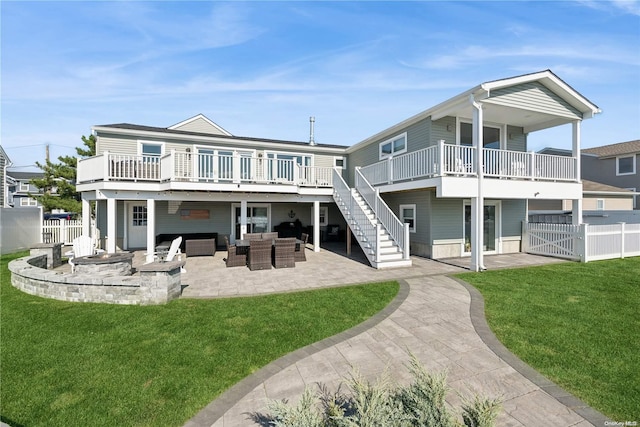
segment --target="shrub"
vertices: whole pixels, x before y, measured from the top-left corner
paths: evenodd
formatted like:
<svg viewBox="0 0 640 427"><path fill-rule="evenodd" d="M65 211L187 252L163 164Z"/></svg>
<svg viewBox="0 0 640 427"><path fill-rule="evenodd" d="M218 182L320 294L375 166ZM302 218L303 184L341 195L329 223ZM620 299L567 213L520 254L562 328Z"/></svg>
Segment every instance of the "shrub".
<svg viewBox="0 0 640 427"><path fill-rule="evenodd" d="M258 417L275 427L427 427L455 427L461 425L454 413L447 409L445 399L448 388L446 384L446 373L430 374L419 362L412 354L408 368L414 379L407 387L393 386L386 372L373 383L365 379L357 370L353 371L347 383L348 393L342 393L342 385L332 394L325 385L320 384L316 393L310 387L306 388L297 406L291 406L285 401L273 401L268 406L269 415ZM463 402L461 412L463 423L469 427L493 427L501 406L499 399L489 399L476 396Z"/></svg>

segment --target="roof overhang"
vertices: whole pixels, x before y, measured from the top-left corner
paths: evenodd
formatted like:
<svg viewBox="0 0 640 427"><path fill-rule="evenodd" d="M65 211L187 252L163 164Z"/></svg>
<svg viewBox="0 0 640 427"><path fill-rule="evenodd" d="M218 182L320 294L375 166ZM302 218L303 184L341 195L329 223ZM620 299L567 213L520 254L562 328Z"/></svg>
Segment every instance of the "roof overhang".
<svg viewBox="0 0 640 427"><path fill-rule="evenodd" d="M240 147L245 146L249 149L255 149L255 146L268 147L274 150L291 151L317 153L326 153L338 155L343 155L347 147L329 147L318 144L312 145L302 143L296 144L285 141L267 140L231 136L182 133L169 133L160 131L136 129L121 128L110 126L93 126L92 129L93 134L98 135L99 133L121 135L136 137L142 139L147 138L151 138L163 140L177 140L189 143L218 144L226 144Z"/></svg>
<svg viewBox="0 0 640 427"><path fill-rule="evenodd" d="M483 83L391 127L356 144L347 150L351 152L361 147L390 136L411 125L429 117L434 121L449 116L471 119L473 115L471 100L482 103L483 107L483 120L487 123L506 124L523 127L524 133L528 133L577 121L575 115L551 114L515 106L508 106L492 103L491 96L492 92L500 89L532 82L539 82L579 112L582 119L590 118L601 112L599 108L563 81L548 69L540 72Z"/></svg>

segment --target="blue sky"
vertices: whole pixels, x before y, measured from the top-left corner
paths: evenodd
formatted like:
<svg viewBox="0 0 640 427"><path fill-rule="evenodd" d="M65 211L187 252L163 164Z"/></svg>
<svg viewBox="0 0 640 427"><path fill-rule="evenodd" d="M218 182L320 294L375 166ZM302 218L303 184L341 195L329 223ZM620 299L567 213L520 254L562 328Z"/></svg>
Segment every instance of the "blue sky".
<svg viewBox="0 0 640 427"><path fill-rule="evenodd" d="M602 109L602 114L582 124L583 148L640 138L640 3L636 1L592 1L525 1L297 2L164 2L111 1L93 2L1 2L1 144L16 166L27 166L44 159L45 145L49 144L52 158L73 153L93 125L125 122L165 128L201 112L234 135L305 141L309 138L309 116L316 116L316 142L348 146L483 82L549 69ZM529 149L536 150L548 146L571 148L570 127L530 135Z"/></svg>

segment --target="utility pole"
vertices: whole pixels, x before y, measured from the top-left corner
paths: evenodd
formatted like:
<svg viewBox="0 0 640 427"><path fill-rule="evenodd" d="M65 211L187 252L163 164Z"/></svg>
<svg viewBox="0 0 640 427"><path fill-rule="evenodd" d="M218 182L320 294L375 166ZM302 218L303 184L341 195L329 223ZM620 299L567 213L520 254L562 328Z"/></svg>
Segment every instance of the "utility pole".
<svg viewBox="0 0 640 427"><path fill-rule="evenodd" d="M45 157L46 163L48 163L50 158L49 151L49 146L48 142L45 146Z"/></svg>

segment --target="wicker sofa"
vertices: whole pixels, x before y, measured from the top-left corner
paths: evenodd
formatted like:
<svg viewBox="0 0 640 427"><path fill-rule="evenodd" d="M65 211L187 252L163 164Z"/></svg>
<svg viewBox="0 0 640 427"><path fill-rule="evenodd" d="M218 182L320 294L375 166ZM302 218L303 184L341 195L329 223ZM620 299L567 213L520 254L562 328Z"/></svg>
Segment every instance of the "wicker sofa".
<svg viewBox="0 0 640 427"><path fill-rule="evenodd" d="M157 245L163 242L171 241L181 235L183 239L180 249L187 256L203 256L215 255L218 237L218 233L179 233L175 234L160 234L156 236L156 245Z"/></svg>

